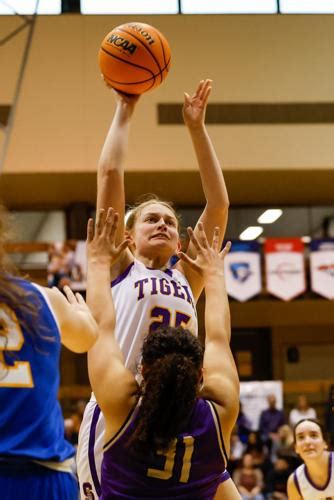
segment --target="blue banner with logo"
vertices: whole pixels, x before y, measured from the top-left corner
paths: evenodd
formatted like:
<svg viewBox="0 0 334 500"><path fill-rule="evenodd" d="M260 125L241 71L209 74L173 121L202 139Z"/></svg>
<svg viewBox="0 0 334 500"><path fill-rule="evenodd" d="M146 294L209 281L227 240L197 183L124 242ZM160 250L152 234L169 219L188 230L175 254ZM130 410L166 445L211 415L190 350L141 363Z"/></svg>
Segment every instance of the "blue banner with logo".
<svg viewBox="0 0 334 500"><path fill-rule="evenodd" d="M327 239L325 240L313 240L310 244L310 263L311 285L311 290L328 299L334 299L334 239Z"/></svg>
<svg viewBox="0 0 334 500"><path fill-rule="evenodd" d="M261 277L260 254L260 247L258 242L248 242L234 241L229 253L225 258L225 276L227 292L229 295L239 301L243 302L248 300L261 292L262 288Z"/></svg>

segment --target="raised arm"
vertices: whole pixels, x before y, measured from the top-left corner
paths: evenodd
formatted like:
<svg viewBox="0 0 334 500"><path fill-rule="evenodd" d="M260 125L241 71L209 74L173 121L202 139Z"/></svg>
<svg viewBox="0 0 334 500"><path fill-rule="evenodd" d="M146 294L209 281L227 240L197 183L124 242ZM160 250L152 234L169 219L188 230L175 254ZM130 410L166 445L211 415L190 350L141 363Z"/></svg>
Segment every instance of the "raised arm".
<svg viewBox="0 0 334 500"><path fill-rule="evenodd" d="M102 208L97 215L97 223L95 227L92 219L88 221L87 238L87 302L99 326L99 334L96 342L88 354L88 368L90 381L97 400L106 418L106 428L108 433L110 429L110 424L117 429L123 423L133 404L132 395L137 391L137 385L132 373L125 369L123 355L114 337L115 313L110 286L110 268L120 256L129 243L125 239L119 246L115 243L118 219L118 215L111 208L105 217L105 212Z"/></svg>
<svg viewBox="0 0 334 500"><path fill-rule="evenodd" d="M205 116L208 100L212 87L212 81L207 79L200 82L196 91L192 96L185 93L183 112L184 121L190 134L197 159L206 203L204 210L199 220L202 222L207 238L211 241L215 227L220 227L220 243L224 236L227 224L229 201L226 187L221 167L211 140L208 134L205 124ZM194 295L197 300L203 288L203 278L196 273L192 272L191 268L185 267L184 271L190 283ZM187 253L191 257L195 255L193 244L190 242ZM199 231L196 225L195 234Z"/></svg>
<svg viewBox="0 0 334 500"><path fill-rule="evenodd" d="M116 237L116 244L124 239L124 220L125 204L124 181L124 164L125 156L127 151L129 131L131 119L136 103L138 100L138 96L132 96L114 92L116 97L116 106L112 122L104 143L98 163L97 190L97 212L102 208L106 210L111 206L116 210L119 215L119 220Z"/></svg>
<svg viewBox="0 0 334 500"><path fill-rule="evenodd" d="M205 234L203 225L200 221L198 225L197 235L189 228L188 230L191 242L197 253L196 259L192 259L185 255L180 255L194 270L200 274L204 282L206 302L205 309L205 350L203 366L203 383L202 396L215 402L220 406L220 414L224 435L229 437L237 418L239 407L239 383L237 371L230 347L231 326L228 300L225 286L224 269L224 258L230 247L230 242L220 253L220 239L219 228L215 228L211 247L209 244Z"/></svg>
<svg viewBox="0 0 334 500"><path fill-rule="evenodd" d="M78 353L87 352L93 345L97 338L98 332L98 326L91 313L80 294L73 295L68 286L64 287L68 300L65 297L58 289L54 288L50 289L46 288L44 289L47 295L57 319L59 325L62 343L70 350Z"/></svg>

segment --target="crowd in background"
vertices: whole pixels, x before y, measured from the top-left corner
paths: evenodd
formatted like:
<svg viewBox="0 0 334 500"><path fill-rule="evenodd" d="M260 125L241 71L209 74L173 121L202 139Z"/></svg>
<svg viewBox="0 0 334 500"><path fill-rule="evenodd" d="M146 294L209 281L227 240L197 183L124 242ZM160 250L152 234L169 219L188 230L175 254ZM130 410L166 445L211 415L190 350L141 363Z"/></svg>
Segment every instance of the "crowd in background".
<svg viewBox="0 0 334 500"><path fill-rule="evenodd" d="M287 500L287 483L289 476L302 462L294 451L294 438L293 429L297 422L306 418L317 418L316 411L309 406L306 396L302 395L298 396L296 405L286 417L284 411L276 407L276 398L273 394L267 397L269 407L261 412L257 431L252 429L252 424L243 410L241 405L236 428L232 436L229 470L243 500Z"/></svg>
<svg viewBox="0 0 334 500"><path fill-rule="evenodd" d="M287 500L287 481L290 474L302 463L294 449L294 441L293 428L301 420L307 418L317 419L316 409L310 407L306 395L298 396L295 407L286 415L283 410L276 408L276 398L273 394L267 397L268 407L260 415L258 430L253 430L251 421L243 411L241 403L237 424L231 439L231 447L230 460L228 469L240 493L243 500ZM86 401L79 400L70 416L65 419L65 431L67 439L73 444L77 444L79 430Z"/></svg>

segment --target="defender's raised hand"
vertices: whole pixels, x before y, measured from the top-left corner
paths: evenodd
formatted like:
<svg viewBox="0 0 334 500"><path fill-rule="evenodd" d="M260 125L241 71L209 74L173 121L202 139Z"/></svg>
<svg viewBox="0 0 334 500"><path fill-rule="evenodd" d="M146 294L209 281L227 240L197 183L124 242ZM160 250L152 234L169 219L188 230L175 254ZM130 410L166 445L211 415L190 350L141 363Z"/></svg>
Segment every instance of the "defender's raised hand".
<svg viewBox="0 0 334 500"><path fill-rule="evenodd" d="M231 242L227 242L224 248L220 251L219 245L220 237L220 231L218 227L215 228L211 245L209 243L205 234L202 223L198 223L198 236L196 237L192 228L188 227L187 231L190 239L196 251L196 257L192 258L182 252L178 254L180 258L201 275L205 281L209 276L216 275L224 275L224 259L231 247Z"/></svg>
<svg viewBox="0 0 334 500"><path fill-rule="evenodd" d="M109 208L107 212L102 208L98 212L95 227L93 219L89 219L87 227L87 256L90 261L112 264L116 262L122 253L129 245L129 240L125 239L118 245L116 245L115 240L119 217L117 212L113 208Z"/></svg>
<svg viewBox="0 0 334 500"><path fill-rule="evenodd" d="M195 127L203 125L205 120L205 114L208 100L212 87L212 80L208 79L204 79L206 80L201 80L194 94L190 96L187 92L184 95L183 116L185 124L190 128L195 128Z"/></svg>

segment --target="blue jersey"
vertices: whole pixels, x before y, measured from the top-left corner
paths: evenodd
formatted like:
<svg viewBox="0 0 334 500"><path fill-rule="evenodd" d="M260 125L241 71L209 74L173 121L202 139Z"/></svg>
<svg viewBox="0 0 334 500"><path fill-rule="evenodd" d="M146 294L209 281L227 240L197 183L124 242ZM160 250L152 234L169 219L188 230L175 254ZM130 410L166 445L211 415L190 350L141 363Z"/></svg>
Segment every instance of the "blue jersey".
<svg viewBox="0 0 334 500"><path fill-rule="evenodd" d="M0 296L0 459L9 461L17 459L62 462L74 454L73 448L64 438L64 426L62 413L57 398L59 383L59 361L61 344L59 329L46 295L41 288L21 279L13 278L13 282L24 289L29 295L28 300L37 306L36 317L21 310L14 311L4 303L4 298Z"/></svg>
<svg viewBox="0 0 334 500"><path fill-rule="evenodd" d="M132 454L127 444L136 426L136 416L138 412L138 405L119 431L104 447L101 482L102 493L100 499L105 500L116 498L142 498L176 498L209 500L213 498L220 483L230 478L225 469L227 461L226 453L218 418L213 403L203 399L197 399L187 425L187 431L181 434L173 442L167 454L159 453L144 454L140 456Z"/></svg>

